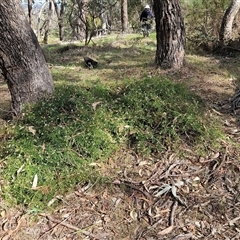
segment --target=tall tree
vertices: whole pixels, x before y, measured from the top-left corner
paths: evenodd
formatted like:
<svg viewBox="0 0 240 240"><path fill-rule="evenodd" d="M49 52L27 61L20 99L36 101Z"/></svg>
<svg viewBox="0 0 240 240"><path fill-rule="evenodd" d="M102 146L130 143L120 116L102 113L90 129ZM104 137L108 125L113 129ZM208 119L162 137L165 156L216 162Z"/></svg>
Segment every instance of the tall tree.
<svg viewBox="0 0 240 240"><path fill-rule="evenodd" d="M41 8L38 14L37 21L37 38L40 38L41 32L41 31L43 28L42 26L40 30L40 24L42 15L46 6L47 6L48 2L46 0L46 2L42 4Z"/></svg>
<svg viewBox="0 0 240 240"><path fill-rule="evenodd" d="M220 42L224 45L228 44L228 43L232 38L232 29L233 21L238 12L240 8L240 0L232 0L229 6L225 12L222 22L220 30L219 37Z"/></svg>
<svg viewBox="0 0 240 240"><path fill-rule="evenodd" d="M155 60L157 65L164 68L174 68L179 69L184 65L185 57L185 31L184 22L182 17L180 5L179 0L154 0L154 9L156 25L157 41L157 47Z"/></svg>
<svg viewBox="0 0 240 240"><path fill-rule="evenodd" d="M24 104L38 101L46 95L53 93L54 88L52 78L46 63L43 52L31 27L18 0L9 0L7 1L0 1L0 67L11 94L12 100L12 107L15 114L18 115L23 108Z"/></svg>
<svg viewBox="0 0 240 240"><path fill-rule="evenodd" d="M32 6L33 0L28 0L28 17L30 25L32 26Z"/></svg>
<svg viewBox="0 0 240 240"><path fill-rule="evenodd" d="M53 1L51 0L49 0L48 15L48 16L43 25L44 31L45 29L43 41L46 45L48 42L48 36L49 32L52 19L53 13Z"/></svg>
<svg viewBox="0 0 240 240"><path fill-rule="evenodd" d="M78 40L83 40L84 38L86 43L87 39L86 35L88 34L87 27L87 4L88 0L76 0L77 6L78 7L77 12L77 18L75 20L76 36Z"/></svg>
<svg viewBox="0 0 240 240"><path fill-rule="evenodd" d="M128 30L128 1L126 0L121 0L121 14L122 30L123 32L127 32Z"/></svg>
<svg viewBox="0 0 240 240"><path fill-rule="evenodd" d="M59 10L57 2L54 0L52 0L54 5L55 11L57 15L58 20L59 34L59 40L62 41L63 39L63 16L65 9L65 0L62 0L60 3L60 10Z"/></svg>

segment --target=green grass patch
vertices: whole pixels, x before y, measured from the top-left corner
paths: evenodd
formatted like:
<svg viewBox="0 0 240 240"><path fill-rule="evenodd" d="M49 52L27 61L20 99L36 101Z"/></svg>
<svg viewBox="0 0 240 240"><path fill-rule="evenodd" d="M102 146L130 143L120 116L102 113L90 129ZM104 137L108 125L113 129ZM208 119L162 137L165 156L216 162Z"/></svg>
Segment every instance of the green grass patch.
<svg viewBox="0 0 240 240"><path fill-rule="evenodd" d="M188 91L183 85L174 83L167 79L158 77L146 78L142 80L125 80L121 85L114 88L100 83L86 87L69 84L57 84L55 93L51 98L26 108L21 119L6 128L5 133L8 137L3 139L3 143L0 149L1 158L5 160L1 169L2 195L7 199L11 199L17 204L22 203L33 208L45 208L48 202L57 195L69 192L78 182L95 181L104 178L89 165L96 161L102 161L115 154L122 147L134 149L138 154L146 156L157 155L168 148L176 148L183 142L197 148L200 145L206 147L215 147L221 135L219 128L213 127L213 123L204 115L205 108L200 99ZM38 179L37 187L32 189L33 178L37 175Z"/></svg>

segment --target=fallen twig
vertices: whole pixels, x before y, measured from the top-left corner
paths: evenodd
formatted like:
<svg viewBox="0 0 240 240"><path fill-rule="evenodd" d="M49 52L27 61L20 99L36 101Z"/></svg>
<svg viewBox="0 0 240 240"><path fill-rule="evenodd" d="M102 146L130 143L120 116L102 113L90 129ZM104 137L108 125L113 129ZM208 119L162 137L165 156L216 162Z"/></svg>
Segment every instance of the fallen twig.
<svg viewBox="0 0 240 240"><path fill-rule="evenodd" d="M83 230L77 227L72 225L65 222L64 223L65 219L63 221L59 220L56 219L48 215L44 214L39 214L40 216L45 217L49 220L55 223L60 224L66 227L76 231L80 231Z"/></svg>
<svg viewBox="0 0 240 240"><path fill-rule="evenodd" d="M214 168L214 172L217 172L223 164L225 161L226 163L226 159L228 152L228 146L226 146L224 155L223 156L222 161L220 163L216 168L215 170Z"/></svg>
<svg viewBox="0 0 240 240"><path fill-rule="evenodd" d="M175 200L172 206L172 207L169 220L169 225L172 226L174 225L174 219L175 211L178 205L178 201L176 200Z"/></svg>
<svg viewBox="0 0 240 240"><path fill-rule="evenodd" d="M171 239L172 240L185 240L193 237L193 234L191 233L187 233L189 234L179 235Z"/></svg>
<svg viewBox="0 0 240 240"><path fill-rule="evenodd" d="M3 240L7 240L11 239L12 235L17 231L18 231L18 230L20 227L24 219L23 216L22 215L17 223L17 224L16 228L12 230L8 230L8 234L6 235L2 238L0 239Z"/></svg>
<svg viewBox="0 0 240 240"><path fill-rule="evenodd" d="M135 190L136 190L144 195L147 199L151 200L152 198L152 196L146 191L141 190L140 188L136 186L136 184L129 182L125 180L121 181L119 182L121 183L117 183L117 182L114 184L122 184L126 186Z"/></svg>
<svg viewBox="0 0 240 240"><path fill-rule="evenodd" d="M67 220L65 218L62 222L61 220L58 220L48 215L44 214L39 214L40 216L45 217L50 221L58 224L55 226L54 227L58 226L59 225L61 225L68 228L73 230L77 232L80 232L87 236L89 236L89 232L86 231L75 226L71 224L69 224L65 222L63 222Z"/></svg>

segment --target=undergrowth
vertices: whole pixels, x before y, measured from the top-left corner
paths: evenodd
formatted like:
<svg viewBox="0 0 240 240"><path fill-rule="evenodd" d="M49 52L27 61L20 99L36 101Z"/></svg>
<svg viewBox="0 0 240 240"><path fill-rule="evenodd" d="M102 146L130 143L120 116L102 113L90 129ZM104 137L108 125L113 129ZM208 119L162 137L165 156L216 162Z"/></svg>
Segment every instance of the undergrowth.
<svg viewBox="0 0 240 240"><path fill-rule="evenodd" d="M115 154L121 148L133 148L138 154L147 156L156 155L168 148L177 148L182 141L196 147L201 144L209 147L218 142L220 131L204 115L204 106L200 99L191 93L182 85L171 82L167 79L153 78L146 77L144 80L126 81L120 89L101 84L89 87L78 87L68 84L57 86L54 96L33 106L28 106L23 113L23 117L5 128L3 143L0 149L1 158L3 159L1 171L1 187L3 196L7 199L12 199L15 204L22 203L35 208L45 208L48 202L57 196L63 194L72 189L78 182L95 181L108 181L91 167L91 162L102 161Z"/></svg>

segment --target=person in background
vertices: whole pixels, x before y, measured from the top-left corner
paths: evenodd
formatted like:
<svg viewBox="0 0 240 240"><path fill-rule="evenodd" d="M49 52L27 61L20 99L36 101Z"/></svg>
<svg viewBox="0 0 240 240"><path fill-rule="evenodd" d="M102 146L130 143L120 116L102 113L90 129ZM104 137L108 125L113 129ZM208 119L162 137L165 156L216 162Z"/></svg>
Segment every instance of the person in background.
<svg viewBox="0 0 240 240"><path fill-rule="evenodd" d="M140 16L140 22L143 22L148 20L149 19L153 19L154 17L154 16L151 10L150 11L150 6L148 5L146 5Z"/></svg>
<svg viewBox="0 0 240 240"><path fill-rule="evenodd" d="M146 5L140 16L140 21L142 24L142 28L145 24L147 25L147 29L150 30L151 28L152 20L154 17L154 16L151 10L149 5Z"/></svg>

